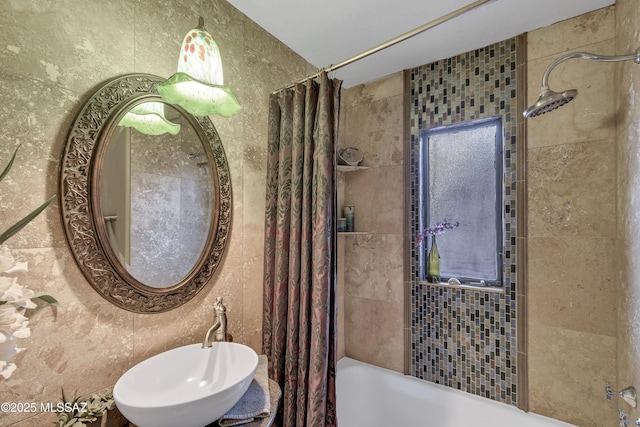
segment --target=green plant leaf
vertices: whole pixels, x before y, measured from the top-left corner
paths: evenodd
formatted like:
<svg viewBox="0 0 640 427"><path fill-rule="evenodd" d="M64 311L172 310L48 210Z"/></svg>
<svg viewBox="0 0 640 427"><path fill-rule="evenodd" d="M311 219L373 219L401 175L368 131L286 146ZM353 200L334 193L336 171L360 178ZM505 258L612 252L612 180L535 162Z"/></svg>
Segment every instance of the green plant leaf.
<svg viewBox="0 0 640 427"><path fill-rule="evenodd" d="M39 299L51 305L53 305L57 307L61 307L61 305L56 299L49 295L40 295L33 298Z"/></svg>
<svg viewBox="0 0 640 427"><path fill-rule="evenodd" d="M55 195L51 197L40 206L0 235L0 244L4 243L8 239L18 232L44 210L53 200L56 196Z"/></svg>
<svg viewBox="0 0 640 427"><path fill-rule="evenodd" d="M77 395L77 388L74 392L74 394L72 400L68 400L65 395L64 390L61 386L62 396L62 402L65 403L69 403L74 404L78 400Z"/></svg>
<svg viewBox="0 0 640 427"><path fill-rule="evenodd" d="M17 152L20 147L19 145L15 150L9 162L3 171L0 175L0 181L7 175L13 164L17 154Z"/></svg>

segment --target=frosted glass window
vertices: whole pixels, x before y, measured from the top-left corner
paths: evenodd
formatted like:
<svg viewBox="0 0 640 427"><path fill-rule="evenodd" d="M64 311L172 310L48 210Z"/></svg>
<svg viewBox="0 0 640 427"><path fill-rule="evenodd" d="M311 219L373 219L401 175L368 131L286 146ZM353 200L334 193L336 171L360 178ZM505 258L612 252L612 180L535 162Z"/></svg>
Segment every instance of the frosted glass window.
<svg viewBox="0 0 640 427"><path fill-rule="evenodd" d="M421 135L423 184L422 193L422 224L423 228L445 220L452 223L459 222L460 226L437 237L437 244L440 257L441 281L454 277L467 284L478 285L483 281L488 286L498 286L502 285L503 221L502 215L503 197L503 184L502 128L500 119L492 119L422 131ZM423 257L425 257L431 243L429 239L423 243Z"/></svg>

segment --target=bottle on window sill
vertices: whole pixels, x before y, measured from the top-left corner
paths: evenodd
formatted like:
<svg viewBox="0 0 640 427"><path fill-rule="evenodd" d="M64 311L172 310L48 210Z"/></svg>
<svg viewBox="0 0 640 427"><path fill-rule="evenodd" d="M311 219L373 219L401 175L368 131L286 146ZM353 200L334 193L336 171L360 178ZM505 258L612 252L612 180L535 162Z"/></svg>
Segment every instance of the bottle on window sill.
<svg viewBox="0 0 640 427"><path fill-rule="evenodd" d="M440 283L440 267L439 263L440 257L437 247L436 238L436 234L431 235L432 242L427 261L427 280L432 283Z"/></svg>

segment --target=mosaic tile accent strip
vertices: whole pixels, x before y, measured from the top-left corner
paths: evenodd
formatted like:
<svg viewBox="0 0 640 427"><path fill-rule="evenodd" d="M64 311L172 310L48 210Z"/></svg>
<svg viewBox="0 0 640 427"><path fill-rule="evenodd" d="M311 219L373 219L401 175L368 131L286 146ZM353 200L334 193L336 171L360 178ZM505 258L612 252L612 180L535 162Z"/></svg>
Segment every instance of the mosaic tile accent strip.
<svg viewBox="0 0 640 427"><path fill-rule="evenodd" d="M516 54L518 39L514 38L487 47L409 70L411 199L411 229L414 236L419 232L419 144L420 130L502 115L504 132L505 187L504 204L505 226L504 292L491 292L480 289L464 289L430 285L419 281L418 254L414 248L411 258L410 351L411 375L515 406L517 393L516 272L516 186L517 182L516 157L517 102L516 93Z"/></svg>

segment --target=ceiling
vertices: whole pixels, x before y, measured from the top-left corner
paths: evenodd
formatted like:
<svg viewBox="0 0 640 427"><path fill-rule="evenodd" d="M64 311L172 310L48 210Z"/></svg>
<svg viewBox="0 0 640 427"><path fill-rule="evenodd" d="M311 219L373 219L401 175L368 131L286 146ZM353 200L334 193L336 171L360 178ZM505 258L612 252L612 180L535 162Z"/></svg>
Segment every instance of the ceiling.
<svg viewBox="0 0 640 427"><path fill-rule="evenodd" d="M474 2L472 0L226 0L317 68L325 68L343 61ZM343 80L343 87L349 87L370 81L409 68L429 63L475 49L600 8L614 4L616 0L494 0L409 39L333 72L332 76Z"/></svg>

